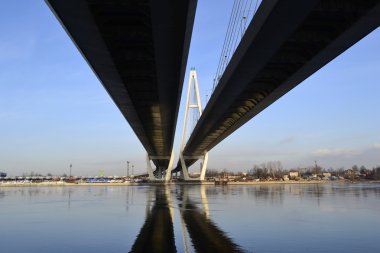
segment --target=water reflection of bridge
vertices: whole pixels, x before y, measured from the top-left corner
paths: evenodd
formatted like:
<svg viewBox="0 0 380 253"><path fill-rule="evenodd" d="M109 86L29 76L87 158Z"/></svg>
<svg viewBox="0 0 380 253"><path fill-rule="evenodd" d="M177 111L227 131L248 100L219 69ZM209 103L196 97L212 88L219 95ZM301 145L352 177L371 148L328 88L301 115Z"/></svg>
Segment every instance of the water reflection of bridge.
<svg viewBox="0 0 380 253"><path fill-rule="evenodd" d="M174 236L172 214L170 211L170 205L168 200L168 196L164 188L156 187L158 188L152 188L148 191L147 206L146 217L145 222L141 229L139 234L132 248L131 252L176 252L175 241ZM151 208L153 194L155 195L155 199Z"/></svg>
<svg viewBox="0 0 380 253"><path fill-rule="evenodd" d="M145 221L140 231L130 252L177 252L176 242L174 234L174 210L178 206L180 216L182 233L183 249L185 252L189 252L189 248L193 248L197 252L242 252L239 246L232 241L218 226L209 219L209 215L207 199L205 191L206 187L201 185L200 192L200 203L202 207L199 207L198 202L194 197L190 195L188 187L171 188L170 187L151 187L146 194L148 195ZM187 244L190 237L191 245Z"/></svg>

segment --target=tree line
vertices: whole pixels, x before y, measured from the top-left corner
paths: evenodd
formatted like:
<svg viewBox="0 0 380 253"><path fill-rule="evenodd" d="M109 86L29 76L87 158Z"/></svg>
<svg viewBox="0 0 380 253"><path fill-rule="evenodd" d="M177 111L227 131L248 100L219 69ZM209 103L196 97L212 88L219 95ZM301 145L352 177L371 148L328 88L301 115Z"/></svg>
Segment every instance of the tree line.
<svg viewBox="0 0 380 253"><path fill-rule="evenodd" d="M304 168L285 169L280 161L268 161L270 162L263 163L259 165L258 164L254 164L251 169L235 172L225 169L220 170L216 169L209 169L205 172L207 177L215 177L238 176L267 180L268 179L272 179L276 180L281 179L292 171L296 171L299 173L299 177L306 178L314 175L322 177L324 173L329 173L332 175L330 176L349 178L349 179L362 178L373 180L380 180L380 166L377 166L371 169L367 169L364 165L360 166L354 165L351 168L347 169L343 167L337 168L330 168L326 169L316 164L315 165Z"/></svg>

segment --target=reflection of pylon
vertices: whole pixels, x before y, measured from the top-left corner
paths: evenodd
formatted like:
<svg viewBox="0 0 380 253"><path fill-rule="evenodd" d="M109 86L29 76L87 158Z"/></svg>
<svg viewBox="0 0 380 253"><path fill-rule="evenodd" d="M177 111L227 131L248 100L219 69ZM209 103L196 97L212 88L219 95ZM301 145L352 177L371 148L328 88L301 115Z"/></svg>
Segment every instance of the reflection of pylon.
<svg viewBox="0 0 380 253"><path fill-rule="evenodd" d="M182 188L181 195L181 204L179 209L180 213L180 217L182 233L182 237L184 246L184 252L187 253L189 252L188 247L188 238L190 238L190 235L185 223L184 218L184 212L186 209L189 202L189 195L188 188L184 187L186 188ZM206 219L209 219L209 211L208 200L206 192L206 187L205 185L201 185L200 192L200 197L202 201L203 211L204 214ZM191 211L195 211L197 210L193 210Z"/></svg>
<svg viewBox="0 0 380 253"><path fill-rule="evenodd" d="M207 164L208 159L208 155L207 151L201 156L191 157L183 155L183 151L185 146L186 136L187 124L189 113L190 108L194 109L198 109L198 120L202 113L201 101L200 99L198 83L197 76L195 68L191 68L190 73L189 79L187 96L185 112L183 130L181 147L180 154L180 159L182 171L182 176L184 180L204 180ZM185 159L203 159L202 166L200 176L199 178L192 178L189 176L188 169L185 162ZM190 96L193 90L195 94L195 98L196 102L193 104L190 103Z"/></svg>

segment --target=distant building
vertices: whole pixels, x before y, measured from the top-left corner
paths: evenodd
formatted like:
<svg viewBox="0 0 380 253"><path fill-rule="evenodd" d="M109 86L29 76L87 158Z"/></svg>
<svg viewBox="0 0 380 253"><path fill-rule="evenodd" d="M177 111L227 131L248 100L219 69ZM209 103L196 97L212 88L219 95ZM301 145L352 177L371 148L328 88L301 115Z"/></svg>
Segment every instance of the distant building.
<svg viewBox="0 0 380 253"><path fill-rule="evenodd" d="M242 177L238 175L230 175L226 177L230 180L234 180L239 179Z"/></svg>
<svg viewBox="0 0 380 253"><path fill-rule="evenodd" d="M294 170L291 170L289 173L289 177L290 179L294 179L298 177L299 177L299 172Z"/></svg>
<svg viewBox="0 0 380 253"><path fill-rule="evenodd" d="M2 172L0 172L0 177L6 177L8 175L6 173Z"/></svg>
<svg viewBox="0 0 380 253"><path fill-rule="evenodd" d="M323 175L323 177L328 178L332 177L331 176L331 173L322 173Z"/></svg>
<svg viewBox="0 0 380 253"><path fill-rule="evenodd" d="M192 172L194 173L189 173L189 176L194 177L199 177L200 176L200 172Z"/></svg>
<svg viewBox="0 0 380 253"><path fill-rule="evenodd" d="M346 177L350 177L354 175L354 171L352 169L348 169L344 171L344 176Z"/></svg>

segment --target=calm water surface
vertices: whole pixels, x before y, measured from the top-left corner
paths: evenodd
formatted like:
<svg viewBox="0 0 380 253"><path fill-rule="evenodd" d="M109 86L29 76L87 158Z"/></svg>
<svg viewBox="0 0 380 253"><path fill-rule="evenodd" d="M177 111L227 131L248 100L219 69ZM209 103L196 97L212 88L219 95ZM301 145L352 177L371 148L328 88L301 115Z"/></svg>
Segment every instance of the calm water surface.
<svg viewBox="0 0 380 253"><path fill-rule="evenodd" d="M145 252L309 252L380 252L380 184L376 183L361 184L286 185L218 186L172 186L168 187L138 186L108 186L0 188L0 253L21 252Z"/></svg>

